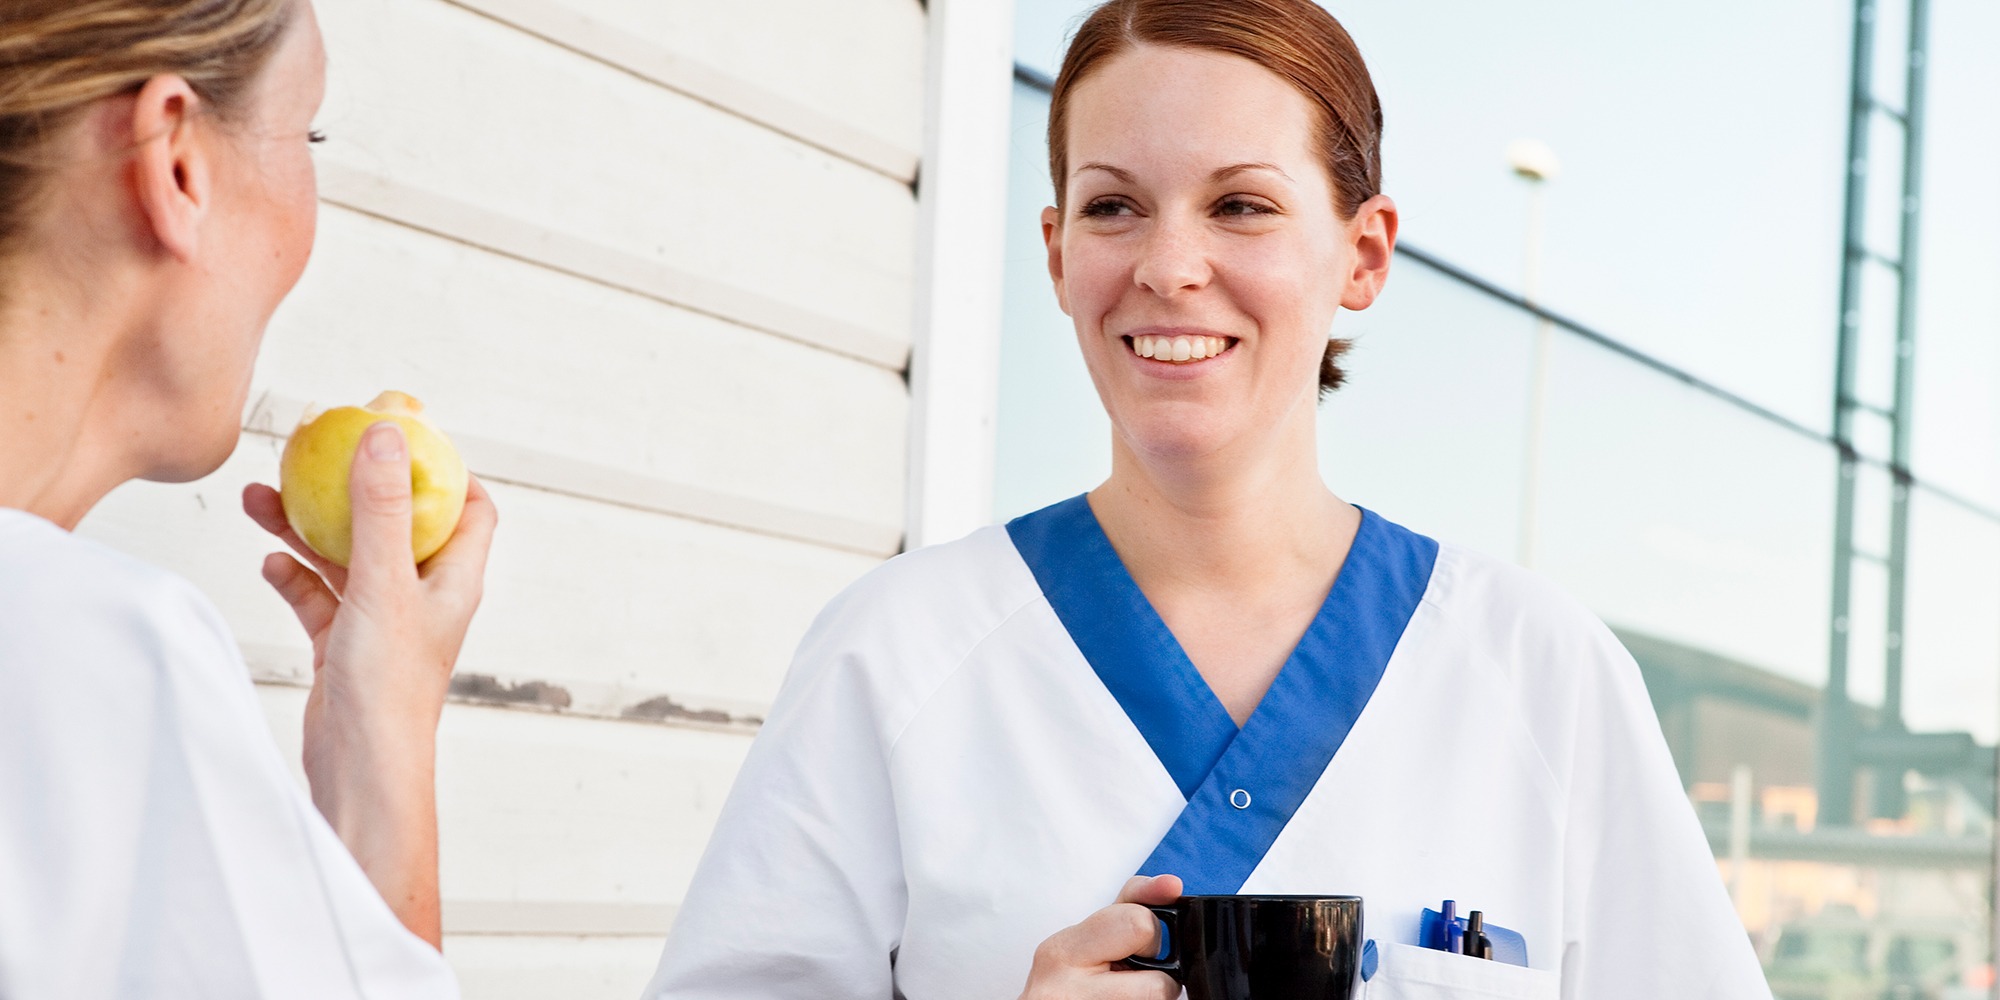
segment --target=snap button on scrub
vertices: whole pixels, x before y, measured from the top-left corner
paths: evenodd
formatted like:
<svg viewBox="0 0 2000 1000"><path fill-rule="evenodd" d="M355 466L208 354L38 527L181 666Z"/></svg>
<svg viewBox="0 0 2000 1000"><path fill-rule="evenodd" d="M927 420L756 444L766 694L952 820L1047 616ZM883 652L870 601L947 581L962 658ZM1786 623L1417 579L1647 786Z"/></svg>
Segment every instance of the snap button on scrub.
<svg viewBox="0 0 2000 1000"><path fill-rule="evenodd" d="M1247 809L1251 803L1251 797L1247 790L1239 788L1231 793L1229 801L1238 810Z"/></svg>

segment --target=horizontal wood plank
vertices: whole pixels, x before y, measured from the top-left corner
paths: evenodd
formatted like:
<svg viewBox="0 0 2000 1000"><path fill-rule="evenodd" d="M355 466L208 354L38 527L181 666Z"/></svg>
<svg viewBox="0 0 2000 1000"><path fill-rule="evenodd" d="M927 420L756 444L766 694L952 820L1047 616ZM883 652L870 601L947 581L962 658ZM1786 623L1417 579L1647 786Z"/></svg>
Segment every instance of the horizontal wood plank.
<svg viewBox="0 0 2000 1000"><path fill-rule="evenodd" d="M524 701L523 707L664 722L754 724L775 692L798 639L827 599L880 561L875 558L497 482L491 485L502 519L488 571L486 596L458 664L461 677L485 677L488 701ZM218 603L260 676L301 681L310 673L308 647L289 611L257 575L263 554L279 547L240 513L239 493L248 481L276 482L277 440L247 434L232 459L216 474L191 484L132 483L116 491L86 519L82 531L189 577Z"/></svg>
<svg viewBox="0 0 2000 1000"><path fill-rule="evenodd" d="M744 737L450 705L440 725L437 762L441 884L448 934L644 937L666 933L750 742ZM259 686L258 695L278 746L303 788L301 722L306 693L294 688Z"/></svg>
<svg viewBox="0 0 2000 1000"><path fill-rule="evenodd" d="M467 10L443 3L396 0L347 0L320 10L331 55L329 94L318 123L332 137L319 154L327 166L393 182L402 189L434 193L532 227L645 259L722 286L747 289L826 321L909 342L916 203L908 185Z"/></svg>
<svg viewBox="0 0 2000 1000"><path fill-rule="evenodd" d="M857 359L900 372L907 363L911 347L896 335L878 332L782 300L729 279L713 279L642 253L624 250L517 217L500 208L491 208L329 161L319 168L320 194L325 203L552 270Z"/></svg>
<svg viewBox="0 0 2000 1000"><path fill-rule="evenodd" d="M922 7L907 0L867 0L830 5L816 0L739 0L733 4L661 3L651 0L448 0L508 24L906 182L914 180L920 145L925 19ZM787 32L744 31L745 23L791 25Z"/></svg>
<svg viewBox="0 0 2000 1000"><path fill-rule="evenodd" d="M424 399L436 423L487 453L487 472L516 481L884 555L897 551L901 536L908 396L901 377L882 368L776 340L745 328L343 210L324 212L322 246L298 289L276 317L260 358L252 427L284 435L295 424L302 406L355 405L392 386Z"/></svg>

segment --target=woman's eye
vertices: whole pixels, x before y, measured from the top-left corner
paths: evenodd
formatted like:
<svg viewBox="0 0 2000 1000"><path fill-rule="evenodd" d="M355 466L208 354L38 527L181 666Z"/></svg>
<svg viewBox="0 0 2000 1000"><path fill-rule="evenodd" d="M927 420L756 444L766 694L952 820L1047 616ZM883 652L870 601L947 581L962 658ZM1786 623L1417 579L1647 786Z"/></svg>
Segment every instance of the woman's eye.
<svg viewBox="0 0 2000 1000"><path fill-rule="evenodd" d="M307 138L309 143L316 144L324 143L328 137L324 132L317 130L308 131Z"/></svg>
<svg viewBox="0 0 2000 1000"><path fill-rule="evenodd" d="M1080 214L1087 217L1106 217L1131 214L1129 205L1121 200L1115 199L1099 199L1088 203L1080 210Z"/></svg>
<svg viewBox="0 0 2000 1000"><path fill-rule="evenodd" d="M1223 201L1218 208L1218 214L1229 216L1241 216L1275 214L1275 209L1264 203L1236 198L1231 198Z"/></svg>

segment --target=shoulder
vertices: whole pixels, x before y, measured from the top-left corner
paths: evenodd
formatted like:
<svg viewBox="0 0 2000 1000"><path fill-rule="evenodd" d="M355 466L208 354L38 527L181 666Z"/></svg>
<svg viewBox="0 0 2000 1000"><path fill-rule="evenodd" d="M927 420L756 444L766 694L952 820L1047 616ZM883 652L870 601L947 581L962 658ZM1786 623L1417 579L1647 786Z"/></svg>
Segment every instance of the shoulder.
<svg viewBox="0 0 2000 1000"><path fill-rule="evenodd" d="M1547 578L1513 564L1452 544L1442 544L1424 601L1455 631L1518 683L1542 684L1602 680L1606 674L1620 680L1637 681L1637 667L1607 626L1578 599Z"/></svg>
<svg viewBox="0 0 2000 1000"><path fill-rule="evenodd" d="M1605 627L1579 600L1548 578L1517 565L1452 543L1442 543L1425 601L1435 605L1462 623L1478 626L1483 633L1496 633L1545 640L1576 632L1598 633Z"/></svg>
<svg viewBox="0 0 2000 1000"><path fill-rule="evenodd" d="M1037 591L1031 575L1019 556L1004 525L988 525L957 540L919 548L897 555L867 574L850 589L855 594L909 596L943 588L959 598L1000 591L1027 593Z"/></svg>
<svg viewBox="0 0 2000 1000"><path fill-rule="evenodd" d="M848 586L823 609L802 639L774 716L785 701L799 699L828 684L857 685L869 691L876 715L892 728L991 636L1023 609L1041 599L1040 591L1002 526L988 526L956 541L922 548L894 557Z"/></svg>
<svg viewBox="0 0 2000 1000"><path fill-rule="evenodd" d="M53 656L71 662L73 670L124 674L189 658L198 663L234 658L235 648L219 612L193 585L180 576L17 511L0 511L0 606L10 609L0 620L0 670L31 668Z"/></svg>
<svg viewBox="0 0 2000 1000"><path fill-rule="evenodd" d="M1443 545L1425 602L1444 635L1447 659L1497 675L1496 697L1502 699L1518 732L1533 747L1559 789L1572 789L1592 775L1615 772L1618 781L1648 788L1658 801L1678 801L1678 784L1643 677L1636 662L1610 629L1576 598L1545 577L1512 564L1456 546Z"/></svg>
<svg viewBox="0 0 2000 1000"><path fill-rule="evenodd" d="M1040 597L1039 589L1002 526L988 526L959 540L902 553L869 572L836 596L820 614L807 638L833 641L837 645L865 644L936 656L967 652L1021 608Z"/></svg>

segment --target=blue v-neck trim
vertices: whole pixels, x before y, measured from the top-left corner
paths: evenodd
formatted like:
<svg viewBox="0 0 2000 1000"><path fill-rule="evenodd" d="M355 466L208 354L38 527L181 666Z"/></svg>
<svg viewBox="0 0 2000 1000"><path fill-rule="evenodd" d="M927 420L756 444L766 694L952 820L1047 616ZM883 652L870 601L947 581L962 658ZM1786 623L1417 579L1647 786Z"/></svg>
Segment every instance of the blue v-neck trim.
<svg viewBox="0 0 2000 1000"><path fill-rule="evenodd" d="M1188 893L1233 893L1242 886L1324 772L1369 701L1427 587L1437 556L1437 543L1367 512L1322 609L1240 732L1120 562L1082 496L1015 520L1007 526L1011 537L1071 637L1189 799L1187 805L1140 872L1181 875Z"/></svg>
<svg viewBox="0 0 2000 1000"><path fill-rule="evenodd" d="M1010 521L1007 532L1063 626L1107 689L1112 693L1186 797L1192 797L1238 732L1237 726L1126 570L1082 495Z"/></svg>

